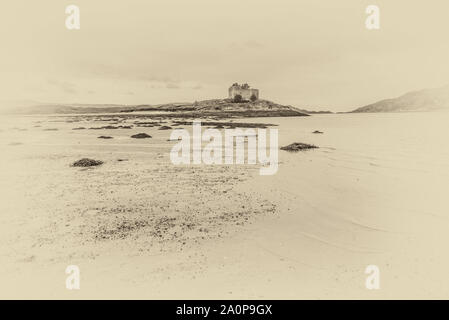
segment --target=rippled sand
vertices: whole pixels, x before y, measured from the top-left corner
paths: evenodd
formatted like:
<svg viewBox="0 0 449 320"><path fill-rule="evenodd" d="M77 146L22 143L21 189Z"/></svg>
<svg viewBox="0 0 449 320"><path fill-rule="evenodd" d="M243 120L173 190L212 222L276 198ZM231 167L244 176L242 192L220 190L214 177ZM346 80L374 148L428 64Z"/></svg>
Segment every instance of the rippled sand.
<svg viewBox="0 0 449 320"><path fill-rule="evenodd" d="M167 141L170 131L159 130L155 127L124 129L76 130L72 128L103 126L107 123L89 121L69 122L63 117L11 117L1 119L0 143L4 151L1 158L0 252L1 258L0 279L3 284L0 296L10 298L366 298L447 298L449 285L445 272L448 268L449 208L446 199L449 181L448 114L365 114L319 115L310 117L257 119L253 121L279 124L279 147L295 142L311 143L321 148L297 153L279 152L279 172L273 176L259 176L257 166L175 166L170 163L168 152L175 142ZM72 264L79 265L81 272L81 291L65 290L65 267ZM366 290L364 269L371 264L380 266L381 290ZM94 168L72 168L70 164L84 157L102 160L105 164ZM149 133L152 139L130 139L131 134ZM107 140L96 138L101 135L114 137ZM324 134L312 134L318 129Z"/></svg>

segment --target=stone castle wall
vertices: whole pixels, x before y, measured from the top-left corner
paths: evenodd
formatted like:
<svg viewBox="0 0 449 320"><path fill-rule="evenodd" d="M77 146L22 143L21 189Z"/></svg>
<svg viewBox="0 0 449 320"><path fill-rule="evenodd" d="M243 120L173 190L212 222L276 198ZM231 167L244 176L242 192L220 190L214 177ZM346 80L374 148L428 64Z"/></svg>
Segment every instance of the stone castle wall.
<svg viewBox="0 0 449 320"><path fill-rule="evenodd" d="M229 88L229 98L233 100L236 95L241 95L244 101L245 100L250 100L251 96L254 95L259 99L259 90L257 89L243 89L238 87L234 87L234 86Z"/></svg>

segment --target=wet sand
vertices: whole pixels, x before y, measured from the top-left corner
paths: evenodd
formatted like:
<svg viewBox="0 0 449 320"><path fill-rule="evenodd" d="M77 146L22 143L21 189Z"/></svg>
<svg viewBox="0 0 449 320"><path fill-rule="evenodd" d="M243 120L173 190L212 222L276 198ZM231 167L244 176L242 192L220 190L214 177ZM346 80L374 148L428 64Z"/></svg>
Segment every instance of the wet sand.
<svg viewBox="0 0 449 320"><path fill-rule="evenodd" d="M428 115L323 115L303 118L254 119L254 122L278 124L280 146L300 142L318 145L319 149L291 153L280 151L279 172L272 176L258 176L258 166L175 166L170 163L168 152L175 142L167 141L170 131L135 126L132 122L120 123L134 126L129 129L101 129L101 135L115 137L108 140L98 139L99 130L71 130L77 127L99 127L105 125L102 121L68 121L65 117L16 118L2 124L0 142L7 151L2 157L1 208L0 254L2 263L0 278L4 288L0 292L1 298L293 298L447 298L449 286L445 272L449 266L446 244L448 240L448 207L446 201L449 153L445 143L445 117ZM65 289L65 268L73 263L81 269L81 291ZM365 267L370 264L378 265L381 271L381 290L365 289ZM105 161L96 168L72 168L70 164L84 157ZM151 139L131 139L131 135L143 132L150 134ZM435 125L431 129L426 125L431 119ZM159 125L172 125L171 120ZM323 134L312 134L319 129Z"/></svg>
<svg viewBox="0 0 449 320"><path fill-rule="evenodd" d="M2 159L2 193L7 201L2 204L1 226L2 281L9 284L11 290L0 292L3 297L47 297L54 294L66 294L64 286L60 288L60 280L67 276L62 272L61 277L54 275L70 264L80 265L83 276L93 273L97 279L103 272L103 268L113 266L122 269L124 264L137 269L126 275L120 272L110 280L118 285L123 278L134 280L125 283L131 288L141 275L133 279L133 274L142 266L132 259L143 257L157 257L158 270L152 262L147 271L164 279L170 272L165 272L174 257L201 270L201 262L189 258L197 246L218 241L237 233L261 216L273 214L275 206L269 201L249 192L237 192L234 187L248 179L257 168L248 165L238 166L172 165L168 154L175 142L167 141L172 130L159 130L166 121L155 121L154 129L131 124L124 126L98 126L103 120L68 120L64 117L20 118L23 127L33 127L31 131L14 130L12 135L2 135L2 143L7 144L14 140L20 141L20 145L7 145L8 150ZM70 165L83 157L103 161L102 165L86 168L77 168ZM120 294L120 290L113 293L106 289L92 292L82 290L86 296ZM132 136L143 132L152 134L148 139L133 139ZM72 130L79 127L102 128L98 130ZM114 139L98 140L99 132ZM31 126L38 122L40 127ZM116 260L111 265L109 259Z"/></svg>

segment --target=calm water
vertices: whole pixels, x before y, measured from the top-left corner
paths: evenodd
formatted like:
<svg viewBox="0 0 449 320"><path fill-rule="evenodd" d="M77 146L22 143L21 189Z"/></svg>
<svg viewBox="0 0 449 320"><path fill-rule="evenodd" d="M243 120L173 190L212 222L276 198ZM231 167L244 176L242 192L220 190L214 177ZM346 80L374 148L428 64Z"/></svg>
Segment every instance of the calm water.
<svg viewBox="0 0 449 320"><path fill-rule="evenodd" d="M304 152L292 153L279 151L280 163L278 173L273 176L256 178L259 189L268 198L278 197L281 203L278 207L281 218L270 223L260 238L266 240L267 248L290 258L310 263L316 266L336 270L348 275L347 282L354 280L354 287L362 286L357 281L367 265L372 264L379 266L382 273L382 290L379 297L406 296L443 297L449 295L449 283L445 274L449 266L447 247L449 240L449 203L448 199L449 181L449 113L406 113L402 114L358 114L320 115L302 118L258 119L260 121L278 123L280 146L296 142L313 143L321 148ZM320 130L325 134L311 134L315 130ZM293 244L284 247L282 243Z"/></svg>
<svg viewBox="0 0 449 320"><path fill-rule="evenodd" d="M392 114L352 114L318 115L300 118L284 118L258 119L254 121L279 124L279 145L284 146L294 142L303 142L318 145L320 149L294 154L280 151L280 165L278 174L287 184L298 185L298 181L310 179L308 187L316 185L324 191L327 187L334 188L334 194L347 195L349 199L340 199L340 202L354 203L353 199L357 196L365 199L380 210L384 210L387 204L391 205L390 210L394 210L397 216L406 215L411 212L423 212L442 217L449 217L449 205L446 200L449 187L449 113L396 113ZM288 192L304 192L296 187ZM316 130L324 132L323 134L312 134ZM306 172L315 168L318 172ZM344 189L350 190L351 194L347 194Z"/></svg>

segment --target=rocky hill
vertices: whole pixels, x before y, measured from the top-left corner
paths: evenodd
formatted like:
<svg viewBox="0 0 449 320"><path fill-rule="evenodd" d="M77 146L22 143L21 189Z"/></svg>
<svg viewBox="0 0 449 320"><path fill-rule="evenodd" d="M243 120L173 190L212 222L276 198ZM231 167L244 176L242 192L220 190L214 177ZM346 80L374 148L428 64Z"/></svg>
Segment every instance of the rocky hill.
<svg viewBox="0 0 449 320"><path fill-rule="evenodd" d="M266 100L258 100L254 102L247 101L238 103L234 102L230 99L213 99L211 100L197 101L193 103L188 103L166 104L156 106L148 105L141 105L134 108L124 108L121 112L129 112L156 111L182 113L188 116L196 116L200 115L204 116L227 117L270 117L307 116L309 115L291 106L282 105Z"/></svg>
<svg viewBox="0 0 449 320"><path fill-rule="evenodd" d="M363 113L386 112L401 112L424 111L449 110L449 85L441 88L420 90L407 93L399 97L391 99L387 99L365 106L352 111L354 113Z"/></svg>
<svg viewBox="0 0 449 320"><path fill-rule="evenodd" d="M244 102L236 103L229 99L214 99L210 100L199 101L192 103L174 103L155 105L121 105L105 104L101 105L89 104L41 104L30 106L19 107L15 108L14 113L31 114L74 114L97 113L131 113L151 111L153 114L159 112L169 117L179 117L183 118L192 117L212 117L221 118L244 117L278 117L301 116L307 116L309 115L291 106L280 105L270 101L264 100L258 100L254 102Z"/></svg>

